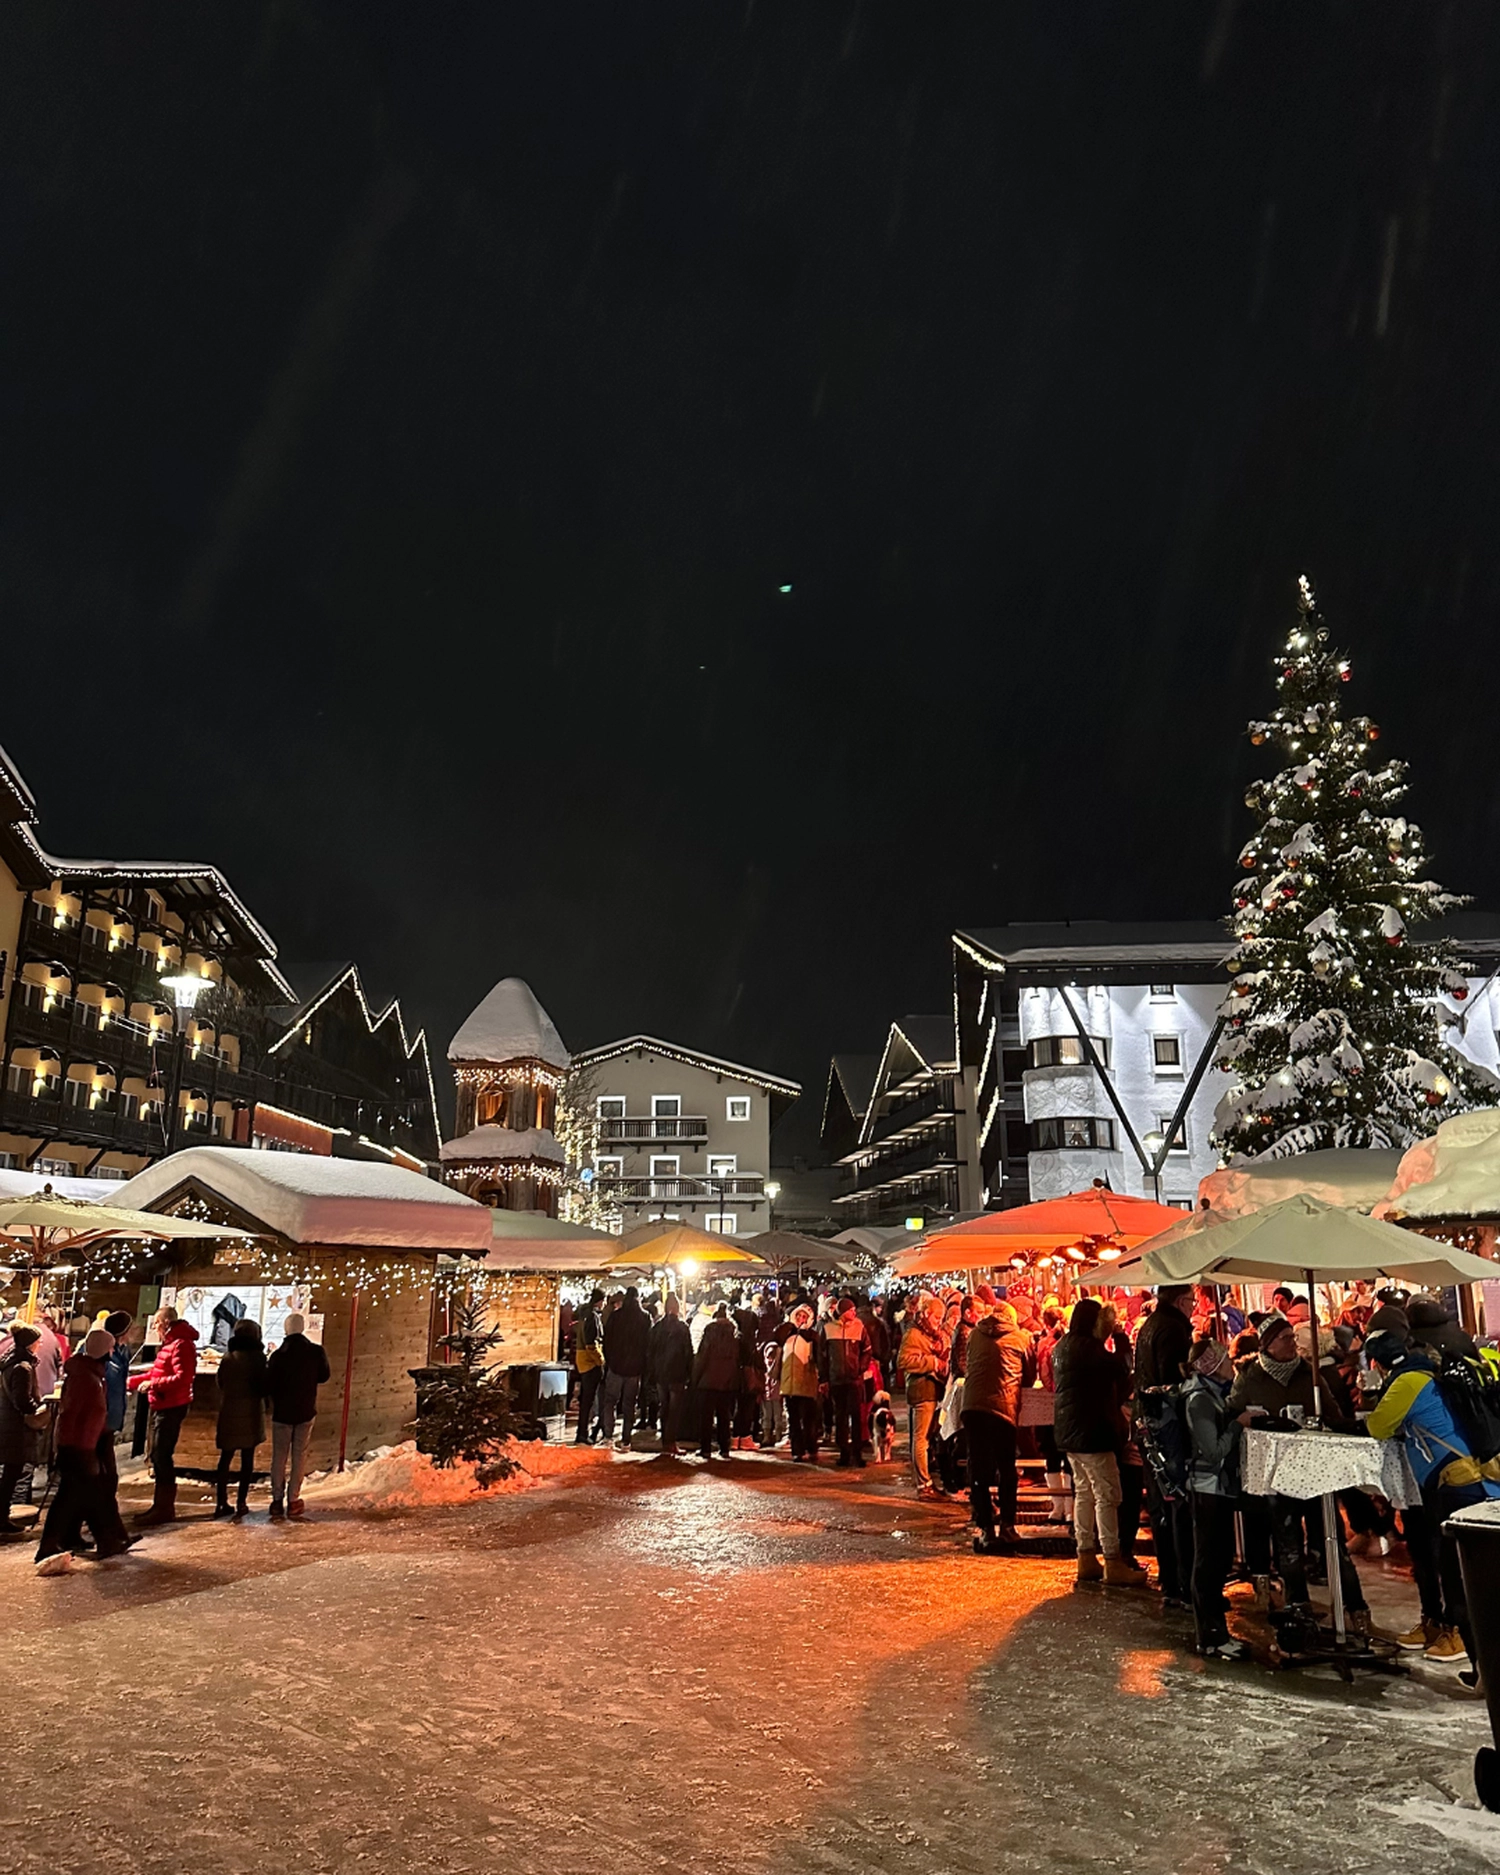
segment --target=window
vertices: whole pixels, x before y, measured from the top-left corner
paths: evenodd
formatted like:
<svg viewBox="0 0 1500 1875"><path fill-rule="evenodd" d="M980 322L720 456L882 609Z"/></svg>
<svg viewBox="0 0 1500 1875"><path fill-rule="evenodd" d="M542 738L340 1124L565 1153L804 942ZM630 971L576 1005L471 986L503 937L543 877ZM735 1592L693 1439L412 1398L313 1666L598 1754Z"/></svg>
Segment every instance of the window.
<svg viewBox="0 0 1500 1875"><path fill-rule="evenodd" d="M676 1095L652 1095L652 1117L657 1118L665 1118L676 1119L681 1117L681 1097Z"/></svg>
<svg viewBox="0 0 1500 1875"><path fill-rule="evenodd" d="M653 1155L650 1160L650 1196L660 1198L679 1196L675 1188L680 1172L680 1159L676 1156Z"/></svg>
<svg viewBox="0 0 1500 1875"><path fill-rule="evenodd" d="M726 1102L726 1119L732 1122L748 1122L751 1118L751 1098L747 1096L728 1096Z"/></svg>
<svg viewBox="0 0 1500 1875"><path fill-rule="evenodd" d="M737 1234L738 1219L734 1213L724 1212L722 1213L709 1213L704 1220L704 1227L708 1232L727 1235Z"/></svg>
<svg viewBox="0 0 1500 1875"><path fill-rule="evenodd" d="M726 1178L735 1176L737 1168L737 1155L710 1155L708 1159L708 1177L713 1178Z"/></svg>
<svg viewBox="0 0 1500 1875"><path fill-rule="evenodd" d="M1151 984L1150 989L1150 996L1152 1001L1171 1002L1176 1000L1175 986L1171 984Z"/></svg>
<svg viewBox="0 0 1500 1875"><path fill-rule="evenodd" d="M1112 1151L1114 1147L1114 1126L1111 1120L1089 1117L1063 1117L1037 1120L1033 1125L1034 1142L1038 1150L1074 1149Z"/></svg>
<svg viewBox="0 0 1500 1875"><path fill-rule="evenodd" d="M1081 1039L1075 1034L1036 1038L1030 1042L1030 1065L1033 1069L1050 1067L1088 1065ZM1091 1037L1093 1048L1105 1066L1109 1066L1109 1043L1102 1038Z"/></svg>
<svg viewBox="0 0 1500 1875"><path fill-rule="evenodd" d="M68 1078L64 1084L64 1095L68 1104L77 1107L89 1107L92 1090L91 1084L75 1078Z"/></svg>
<svg viewBox="0 0 1500 1875"><path fill-rule="evenodd" d="M618 1120L625 1118L626 1108L626 1098L621 1096L602 1096L597 1099L597 1117L601 1120Z"/></svg>
<svg viewBox="0 0 1500 1875"><path fill-rule="evenodd" d="M32 1169L46 1177L67 1177L77 1175L81 1169L73 1161L49 1157L44 1157L35 1161Z"/></svg>
<svg viewBox="0 0 1500 1875"><path fill-rule="evenodd" d="M138 1117L140 1104L138 1096L132 1092L122 1092L119 1097L119 1106L121 1114L125 1119L133 1121Z"/></svg>
<svg viewBox="0 0 1500 1875"><path fill-rule="evenodd" d="M1181 1039L1174 1035L1157 1035L1152 1037L1154 1067L1158 1073L1181 1073Z"/></svg>
<svg viewBox="0 0 1500 1875"><path fill-rule="evenodd" d="M602 1179L623 1177L624 1164L622 1155L598 1155L595 1160L596 1176Z"/></svg>
<svg viewBox="0 0 1500 1875"><path fill-rule="evenodd" d="M1188 1153L1186 1115L1182 1124L1172 1136L1169 1151L1172 1155ZM1158 1128L1165 1139L1172 1124L1173 1116L1170 1112L1158 1115Z"/></svg>

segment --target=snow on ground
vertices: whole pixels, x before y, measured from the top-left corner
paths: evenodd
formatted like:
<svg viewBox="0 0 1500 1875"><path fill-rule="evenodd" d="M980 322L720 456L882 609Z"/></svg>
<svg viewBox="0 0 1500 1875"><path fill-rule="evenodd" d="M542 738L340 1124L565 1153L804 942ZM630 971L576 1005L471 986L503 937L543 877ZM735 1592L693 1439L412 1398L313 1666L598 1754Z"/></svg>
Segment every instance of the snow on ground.
<svg viewBox="0 0 1500 1875"><path fill-rule="evenodd" d="M542 1480L610 1461L611 1448L545 1441L508 1441L507 1453L519 1467L503 1479L481 1484L475 1466L461 1461L448 1468L438 1467L411 1442L381 1449L342 1472L317 1474L308 1480L303 1493L313 1507L355 1511L384 1511L460 1504L479 1498L533 1489Z"/></svg>
<svg viewBox="0 0 1500 1875"><path fill-rule="evenodd" d="M1400 1805L1380 1806L1385 1813L1405 1825L1418 1825L1434 1831L1450 1841L1475 1850L1500 1866L1500 1815L1461 1805L1443 1804L1420 1798L1410 1798Z"/></svg>

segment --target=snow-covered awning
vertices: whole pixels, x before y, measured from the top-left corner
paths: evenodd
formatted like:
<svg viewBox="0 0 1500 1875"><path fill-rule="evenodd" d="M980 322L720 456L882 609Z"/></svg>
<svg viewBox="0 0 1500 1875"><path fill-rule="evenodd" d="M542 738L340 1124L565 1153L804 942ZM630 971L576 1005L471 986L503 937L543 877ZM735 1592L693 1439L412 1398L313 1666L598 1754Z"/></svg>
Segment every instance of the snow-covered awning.
<svg viewBox="0 0 1500 1875"><path fill-rule="evenodd" d="M1374 1214L1391 1219L1500 1218L1500 1109L1490 1108L1463 1113L1441 1124L1433 1135L1408 1149L1402 1156L1387 1195Z"/></svg>
<svg viewBox="0 0 1500 1875"><path fill-rule="evenodd" d="M1402 1156L1397 1149L1329 1148L1283 1157L1243 1161L1213 1172L1199 1183L1199 1199L1207 1200L1216 1218L1239 1217L1302 1192L1338 1207L1367 1214L1386 1197Z"/></svg>
<svg viewBox="0 0 1500 1875"><path fill-rule="evenodd" d="M538 1129L519 1131L492 1124L485 1124L458 1138L443 1143L440 1148L441 1163L448 1164L476 1161L543 1161L554 1164L565 1164L566 1154L550 1130Z"/></svg>
<svg viewBox="0 0 1500 1875"><path fill-rule="evenodd" d="M143 1210L163 1210L182 1188L194 1185L292 1243L389 1249L441 1250L483 1255L492 1243L491 1211L460 1192L396 1165L302 1154L217 1147L192 1147L173 1154L113 1188L118 1203Z"/></svg>
<svg viewBox="0 0 1500 1875"><path fill-rule="evenodd" d="M48 1186L59 1196L105 1204L118 1202L122 1186L121 1181L69 1176L57 1176L14 1168L0 1168L0 1198L28 1196L39 1193Z"/></svg>

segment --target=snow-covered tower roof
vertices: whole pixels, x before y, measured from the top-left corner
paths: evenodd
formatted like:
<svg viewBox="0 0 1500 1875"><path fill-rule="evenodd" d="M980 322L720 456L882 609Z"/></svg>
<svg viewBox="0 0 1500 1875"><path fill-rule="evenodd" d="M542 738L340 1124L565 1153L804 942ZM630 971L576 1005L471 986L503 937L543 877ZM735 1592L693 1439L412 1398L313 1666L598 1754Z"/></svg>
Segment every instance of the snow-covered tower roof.
<svg viewBox="0 0 1500 1875"><path fill-rule="evenodd" d="M556 1028L525 980L511 976L499 982L469 1015L449 1045L448 1058L452 1063L500 1064L534 1059L563 1072L572 1060Z"/></svg>

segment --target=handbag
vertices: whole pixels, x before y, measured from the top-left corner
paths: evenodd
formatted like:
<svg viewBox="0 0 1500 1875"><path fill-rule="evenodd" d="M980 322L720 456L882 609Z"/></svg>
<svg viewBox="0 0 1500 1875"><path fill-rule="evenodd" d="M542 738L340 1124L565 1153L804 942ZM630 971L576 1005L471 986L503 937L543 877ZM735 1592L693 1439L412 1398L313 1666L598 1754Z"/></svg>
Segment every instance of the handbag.
<svg viewBox="0 0 1500 1875"><path fill-rule="evenodd" d="M944 1439L954 1439L961 1428L961 1406L965 1380L958 1376L953 1376L948 1383L939 1413L939 1434Z"/></svg>

